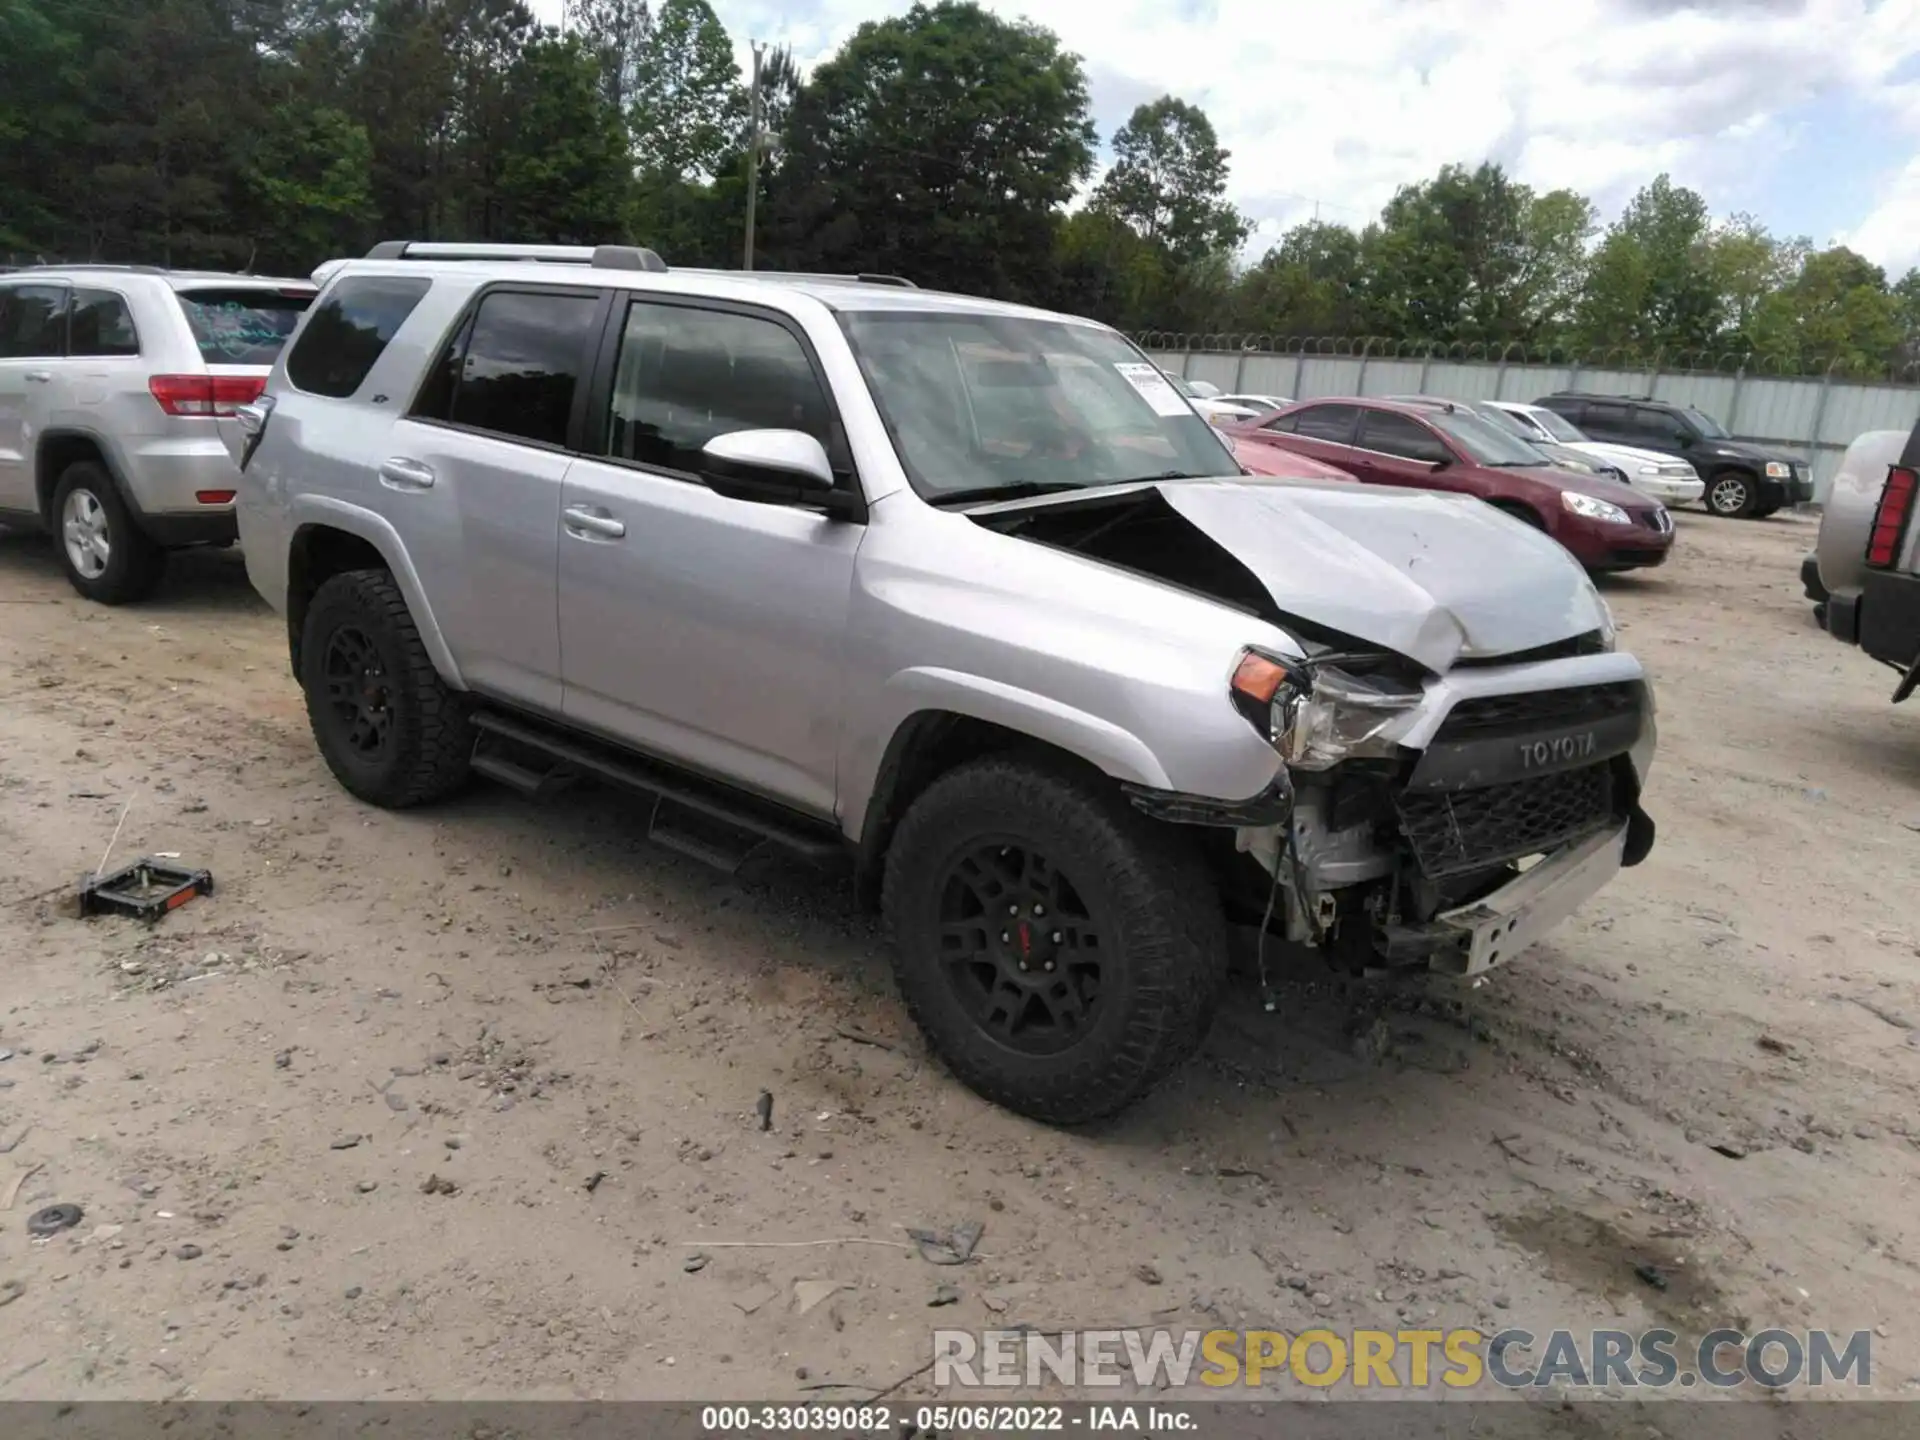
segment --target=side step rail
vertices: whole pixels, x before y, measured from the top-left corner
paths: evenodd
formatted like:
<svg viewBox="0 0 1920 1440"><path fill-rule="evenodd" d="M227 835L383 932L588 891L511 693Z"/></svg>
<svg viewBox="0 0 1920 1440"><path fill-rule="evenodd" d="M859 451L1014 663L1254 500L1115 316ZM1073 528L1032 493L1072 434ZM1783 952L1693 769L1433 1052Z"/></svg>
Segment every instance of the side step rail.
<svg viewBox="0 0 1920 1440"><path fill-rule="evenodd" d="M827 866L845 857L845 846L838 837L734 798L721 789L602 747L491 711L480 711L472 721L481 734L473 760L473 770L529 796L547 797L586 774L653 800L648 838L666 847L732 874L768 845L817 865ZM539 757L550 764L546 771L539 770L503 749Z"/></svg>

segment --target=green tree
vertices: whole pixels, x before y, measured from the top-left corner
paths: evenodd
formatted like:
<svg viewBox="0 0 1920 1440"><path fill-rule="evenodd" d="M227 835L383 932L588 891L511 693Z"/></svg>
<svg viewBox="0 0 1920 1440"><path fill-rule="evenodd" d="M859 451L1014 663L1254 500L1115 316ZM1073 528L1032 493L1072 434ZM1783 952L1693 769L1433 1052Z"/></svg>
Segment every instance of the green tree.
<svg viewBox="0 0 1920 1440"><path fill-rule="evenodd" d="M746 99L729 37L706 0L664 0L648 25L636 65L629 116L642 174L649 184L701 183L716 173L727 153L737 147L746 122Z"/></svg>
<svg viewBox="0 0 1920 1440"><path fill-rule="evenodd" d="M571 11L574 32L593 53L600 66L602 97L623 117L636 92L641 63L650 39L652 16L647 0L574 0Z"/></svg>
<svg viewBox="0 0 1920 1440"><path fill-rule="evenodd" d="M1189 264L1218 252L1235 253L1250 231L1246 221L1224 198L1228 177L1229 152L1220 146L1213 125L1202 110L1170 95L1138 107L1114 136L1115 162L1095 191L1090 204L1123 220L1143 238L1163 248L1177 264Z"/></svg>
<svg viewBox="0 0 1920 1440"><path fill-rule="evenodd" d="M1664 173L1636 194L1619 220L1607 231L1594 256L1580 306L1579 327L1588 345L1630 346L1646 354L1704 348L1712 342L1720 328L1725 307L1714 271L1708 208L1697 192L1674 185Z"/></svg>
<svg viewBox="0 0 1920 1440"><path fill-rule="evenodd" d="M1313 220L1293 228L1240 279L1231 329L1291 336L1350 336L1364 332L1365 287L1361 237L1346 226Z"/></svg>
<svg viewBox="0 0 1920 1440"><path fill-rule="evenodd" d="M545 34L523 49L508 80L508 98L515 120L499 174L502 232L519 240L587 244L620 240L630 211L632 181L624 119L605 94L601 59L585 42Z"/></svg>
<svg viewBox="0 0 1920 1440"><path fill-rule="evenodd" d="M1806 256L1797 277L1762 300L1755 325L1772 340L1775 351L1796 360L1809 374L1833 366L1838 373L1868 375L1879 373L1898 354L1903 338L1899 298L1889 289L1884 271L1848 248L1838 246Z"/></svg>
<svg viewBox="0 0 1920 1440"><path fill-rule="evenodd" d="M770 192L773 248L791 267L894 272L980 293L1025 298L1045 294L1052 283L1056 213L1091 169L1094 137L1082 64L1051 33L1025 22L1008 22L965 0L945 0L937 5L916 4L904 15L862 24L839 53L818 67L794 104L785 163Z"/></svg>
<svg viewBox="0 0 1920 1440"><path fill-rule="evenodd" d="M1499 166L1488 163L1471 170L1449 164L1431 181L1401 188L1384 208L1379 222L1362 233L1369 310L1388 335L1442 341L1488 341L1517 338L1523 328L1528 257L1526 223L1532 192L1510 180Z"/></svg>
<svg viewBox="0 0 1920 1440"><path fill-rule="evenodd" d="M1523 202L1521 221L1521 266L1514 285L1513 310L1518 332L1494 339L1516 339L1531 343L1553 343L1565 337L1572 325L1588 274L1589 243L1598 228L1595 208L1590 200L1566 188L1539 194L1528 194Z"/></svg>
<svg viewBox="0 0 1920 1440"><path fill-rule="evenodd" d="M257 223L247 231L257 268L302 272L329 256L359 248L374 212L371 182L372 146L364 127L339 109L286 101L270 111L247 166L245 184Z"/></svg>

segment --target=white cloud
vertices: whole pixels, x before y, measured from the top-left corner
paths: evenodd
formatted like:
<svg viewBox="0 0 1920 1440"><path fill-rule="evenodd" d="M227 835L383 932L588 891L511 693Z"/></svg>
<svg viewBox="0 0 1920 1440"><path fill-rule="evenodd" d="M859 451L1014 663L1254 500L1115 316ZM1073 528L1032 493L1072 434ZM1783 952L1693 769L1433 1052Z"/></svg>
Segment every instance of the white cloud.
<svg viewBox="0 0 1920 1440"><path fill-rule="evenodd" d="M1880 202L1859 225L1837 239L1886 269L1891 280L1898 280L1909 268L1920 267L1920 154L1916 154L1881 190Z"/></svg>
<svg viewBox="0 0 1920 1440"><path fill-rule="evenodd" d="M1103 140L1140 100L1170 92L1205 108L1233 156L1232 199L1259 222L1264 238L1311 215L1362 224L1403 184L1427 178L1446 162L1495 159L1536 188L1578 188L1610 215L1644 182L1663 169L1715 199L1780 161L1792 128L1783 116L1840 98L1885 102L1890 115L1909 119L1920 151L1920 87L1894 74L1920 53L1920 0L1556 0L1157 0L984 0L990 9L1045 24L1086 61ZM789 45L804 66L827 57L860 22L906 8L882 0L713 0L744 56L748 37ZM1879 258L1912 252L1920 172L1909 166L1901 190L1852 233ZM545 18L556 17L560 0L536 0Z"/></svg>

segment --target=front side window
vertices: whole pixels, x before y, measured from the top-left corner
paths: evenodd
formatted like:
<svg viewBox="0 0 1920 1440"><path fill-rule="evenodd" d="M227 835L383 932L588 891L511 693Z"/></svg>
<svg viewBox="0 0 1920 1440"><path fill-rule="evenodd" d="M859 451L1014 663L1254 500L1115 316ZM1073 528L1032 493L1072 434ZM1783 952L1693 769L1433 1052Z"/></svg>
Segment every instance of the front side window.
<svg viewBox="0 0 1920 1440"><path fill-rule="evenodd" d="M998 492L1033 493L1157 479L1227 477L1242 473L1219 435L1188 403L1174 383L1127 341L1104 328L1062 321L966 312L851 311L839 318L914 490L929 500L990 499Z"/></svg>
<svg viewBox="0 0 1920 1440"><path fill-rule="evenodd" d="M735 312L639 301L629 306L622 334L610 406L607 451L613 457L690 473L702 470L701 449L716 436L742 430L783 429L805 432L834 453L833 423L826 393L808 355L794 334L774 319Z"/></svg>
<svg viewBox="0 0 1920 1440"><path fill-rule="evenodd" d="M177 298L203 360L210 365L271 366L314 297L308 290L276 290L257 287L202 287L177 292Z"/></svg>
<svg viewBox="0 0 1920 1440"><path fill-rule="evenodd" d="M287 358L287 376L294 386L305 392L335 398L353 396L404 321L428 291L431 283L425 279L370 276L344 279L320 302Z"/></svg>
<svg viewBox="0 0 1920 1440"><path fill-rule="evenodd" d="M1357 407L1349 405L1318 405L1296 413L1295 433L1303 437L1344 445L1353 444L1359 412Z"/></svg>
<svg viewBox="0 0 1920 1440"><path fill-rule="evenodd" d="M59 358L64 354L67 310L67 290L65 286L20 285L0 288L0 358Z"/></svg>
<svg viewBox="0 0 1920 1440"><path fill-rule="evenodd" d="M124 298L113 292L82 289L72 291L69 326L69 355L76 357L123 357L138 355L138 341L133 322Z"/></svg>
<svg viewBox="0 0 1920 1440"><path fill-rule="evenodd" d="M422 392L415 414L494 434L559 447L567 446L575 396L587 371L599 298L592 293L503 291L485 293L470 320L456 332Z"/></svg>
<svg viewBox="0 0 1920 1440"><path fill-rule="evenodd" d="M1711 417L1697 410L1689 408L1685 413L1699 434L1708 439L1730 439L1729 432L1718 422Z"/></svg>
<svg viewBox="0 0 1920 1440"><path fill-rule="evenodd" d="M1441 462L1451 458L1445 444L1422 424L1412 418L1392 412L1371 410L1365 412L1359 443L1360 447L1403 458L1427 462Z"/></svg>
<svg viewBox="0 0 1920 1440"><path fill-rule="evenodd" d="M1631 411L1627 405L1596 402L1588 405L1581 421L1583 428L1590 432L1604 431L1617 432L1630 432Z"/></svg>

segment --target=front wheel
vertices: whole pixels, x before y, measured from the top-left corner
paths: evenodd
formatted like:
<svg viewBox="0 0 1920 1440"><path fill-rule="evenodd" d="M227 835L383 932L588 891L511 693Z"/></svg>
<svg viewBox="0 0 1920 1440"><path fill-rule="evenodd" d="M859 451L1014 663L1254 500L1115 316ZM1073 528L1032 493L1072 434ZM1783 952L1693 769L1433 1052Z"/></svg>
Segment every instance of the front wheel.
<svg viewBox="0 0 1920 1440"><path fill-rule="evenodd" d="M1754 482L1750 476L1738 471L1723 471L1711 478L1705 497L1707 509L1713 514L1726 518L1737 518L1749 515L1754 511L1756 498Z"/></svg>
<svg viewBox="0 0 1920 1440"><path fill-rule="evenodd" d="M463 696L449 688L436 671L396 582L385 570L361 570L336 574L321 585L309 605L302 633L300 675L312 731L324 759L340 783L357 797L385 808L406 808L439 798L458 788L467 777L474 737Z"/></svg>
<svg viewBox="0 0 1920 1440"><path fill-rule="evenodd" d="M70 584L82 596L103 604L117 605L146 599L156 589L164 571L165 553L140 528L105 468L93 462L77 462L63 471L53 493L51 518L57 552Z"/></svg>
<svg viewBox="0 0 1920 1440"><path fill-rule="evenodd" d="M1038 760L994 758L969 764L939 779L911 805L889 847L882 898L898 984L912 1017L957 1077L990 1101L1047 1123L1076 1124L1115 1113L1145 1094L1201 1044L1226 982L1225 924L1211 880L1184 838L1139 814L1105 781Z"/></svg>

